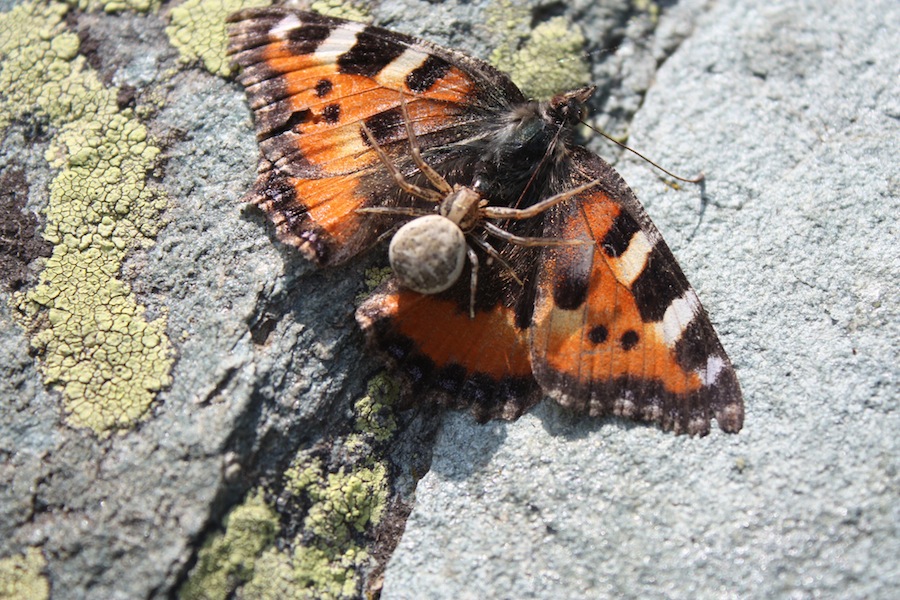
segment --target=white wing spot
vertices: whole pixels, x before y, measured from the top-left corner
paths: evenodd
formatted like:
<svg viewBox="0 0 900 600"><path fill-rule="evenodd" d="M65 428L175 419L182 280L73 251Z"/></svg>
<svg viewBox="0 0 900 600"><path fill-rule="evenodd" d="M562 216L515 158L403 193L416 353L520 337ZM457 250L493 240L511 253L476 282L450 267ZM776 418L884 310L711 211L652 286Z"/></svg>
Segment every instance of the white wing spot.
<svg viewBox="0 0 900 600"><path fill-rule="evenodd" d="M322 62L335 62L339 56L347 52L356 44L357 38L357 34L365 29L365 25L360 23L346 22L335 28L330 34L317 48L315 52L315 57Z"/></svg>
<svg viewBox="0 0 900 600"><path fill-rule="evenodd" d="M270 35L283 40L289 32L298 28L303 24L296 15L289 14L276 24L270 31Z"/></svg>
<svg viewBox="0 0 900 600"><path fill-rule="evenodd" d="M701 374L703 379L704 385L711 386L715 384L721 372L725 370L726 365L725 361L722 357L715 355L710 355L707 360L707 364L705 369Z"/></svg>
<svg viewBox="0 0 900 600"><path fill-rule="evenodd" d="M694 291L689 288L682 297L678 298L671 303L664 314L662 321L662 330L664 342L668 347L673 348L680 339L684 332L698 313L700 306L699 300Z"/></svg>
<svg viewBox="0 0 900 600"><path fill-rule="evenodd" d="M644 270L649 256L652 251L655 244L647 236L643 231L638 231L632 237L625 252L618 257L617 263L619 274L619 280L627 286L631 286Z"/></svg>
<svg viewBox="0 0 900 600"><path fill-rule="evenodd" d="M382 86L397 89L405 89L405 85L406 77L413 71L423 65L428 58L428 54L422 52L408 47L404 52L385 67L376 77L376 81Z"/></svg>

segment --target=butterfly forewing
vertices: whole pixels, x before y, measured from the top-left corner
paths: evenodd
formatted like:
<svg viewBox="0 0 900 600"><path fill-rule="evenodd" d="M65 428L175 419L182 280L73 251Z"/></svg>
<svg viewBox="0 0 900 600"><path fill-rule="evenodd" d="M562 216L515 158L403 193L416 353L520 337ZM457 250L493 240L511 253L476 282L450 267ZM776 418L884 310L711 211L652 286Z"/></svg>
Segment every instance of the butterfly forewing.
<svg viewBox="0 0 900 600"><path fill-rule="evenodd" d="M402 153L393 147L406 148L405 124L400 109L402 93L422 148L444 145L480 135L479 122L499 108L521 101L520 93L498 72L478 61L376 27L283 8L245 9L229 17L229 52L241 71L239 80L245 85L254 116L262 158L258 181L247 198L272 216L281 241L300 247L306 255L322 264L341 263L373 243L385 228L380 218L356 213L357 208L395 203L399 196L384 175L378 157L360 131L359 121L366 122L378 142L399 157Z"/></svg>

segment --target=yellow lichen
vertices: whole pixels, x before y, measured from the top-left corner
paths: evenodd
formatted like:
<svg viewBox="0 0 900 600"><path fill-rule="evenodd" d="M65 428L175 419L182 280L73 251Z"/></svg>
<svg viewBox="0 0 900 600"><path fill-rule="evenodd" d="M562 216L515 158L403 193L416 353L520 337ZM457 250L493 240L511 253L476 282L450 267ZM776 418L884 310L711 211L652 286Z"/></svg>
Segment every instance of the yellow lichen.
<svg viewBox="0 0 900 600"><path fill-rule="evenodd" d="M374 376L369 382L366 395L355 404L356 423L355 427L360 433L372 436L376 442L386 441L391 437L397 428L397 424L391 406L396 400L400 392L398 383L385 374Z"/></svg>
<svg viewBox="0 0 900 600"><path fill-rule="evenodd" d="M547 99L558 93L578 88L590 83L591 77L589 66L583 54L585 39L580 28L563 17L554 17L530 30L531 14L529 10L508 0L497 0L488 10L488 27L498 35L500 41L492 53L490 62L499 69L507 73L529 98Z"/></svg>
<svg viewBox="0 0 900 600"><path fill-rule="evenodd" d="M365 290L356 295L354 301L356 306L361 305L377 287L389 279L392 275L391 267L373 267L366 269L364 276Z"/></svg>
<svg viewBox="0 0 900 600"><path fill-rule="evenodd" d="M359 582L357 571L368 559L367 553L354 545L338 555L311 546L297 545L292 552L279 551L273 548L266 552L258 561L255 576L241 591L239 597L247 599L276 600L287 598L302 600L340 600L357 598Z"/></svg>
<svg viewBox="0 0 900 600"><path fill-rule="evenodd" d="M634 0L633 5L637 10L646 13L654 24L658 23L660 12L660 7L658 3L651 0Z"/></svg>
<svg viewBox="0 0 900 600"><path fill-rule="evenodd" d="M521 45L527 40L531 30L531 9L526 5L514 3L510 0L494 0L486 10L487 16L486 25L489 30L496 35L497 42L490 57L490 62L500 70L509 73L513 68L516 55Z"/></svg>
<svg viewBox="0 0 900 600"><path fill-rule="evenodd" d="M265 502L262 491L249 495L246 501L232 510L225 520L223 533L217 533L206 541L199 553L198 562L192 571L188 580L179 591L179 597L185 600L197 600L215 598L227 598L238 587L253 578L263 553L270 549L279 530L278 516ZM263 574L268 577L268 568L263 568Z"/></svg>
<svg viewBox="0 0 900 600"><path fill-rule="evenodd" d="M43 600L49 598L49 583L43 573L46 568L46 561L38 548L27 548L26 554L16 555L0 559L0 599L16 599Z"/></svg>
<svg viewBox="0 0 900 600"><path fill-rule="evenodd" d="M306 492L307 489L321 481L324 466L320 458L315 458L307 460L302 455L296 457L290 467L284 472L283 477L286 490L293 496L298 496Z"/></svg>
<svg viewBox="0 0 900 600"><path fill-rule="evenodd" d="M356 597L361 583L361 569L370 562L370 556L356 538L379 523L387 501L387 468L381 464L326 473L322 459L309 457L302 451L284 475L285 506L310 506L296 537L274 544L274 538L278 533L278 517L264 501L262 491L251 494L246 502L234 510L226 520L224 533L218 534L205 543L195 567L179 594L182 599L221 598L233 593L236 597L267 599L286 598L335 599Z"/></svg>
<svg viewBox="0 0 900 600"><path fill-rule="evenodd" d="M78 54L78 35L65 29L66 4L29 2L0 15L0 128L33 112L45 116L56 131L45 158L61 171L51 182L44 237L55 245L35 288L14 297L24 325L33 333L32 344L37 352L45 384L61 391L71 426L92 428L99 436L131 426L148 413L158 391L169 384L172 353L165 332L164 316L149 322L127 283L116 279L123 261L132 249L149 246L161 226L159 215L168 203L164 195L146 182L160 151L130 111L120 111L116 105L117 88L106 87Z"/></svg>
<svg viewBox="0 0 900 600"><path fill-rule="evenodd" d="M239 9L271 5L271 0L187 0L171 10L170 17L170 25L165 29L171 44L178 49L182 60L189 63L200 60L209 72L218 76L227 77L233 72L226 54L227 40L225 18Z"/></svg>
<svg viewBox="0 0 900 600"><path fill-rule="evenodd" d="M365 3L343 0L315 0L310 7L313 11L329 16L341 18L353 21L363 22L368 21L370 17Z"/></svg>
<svg viewBox="0 0 900 600"><path fill-rule="evenodd" d="M335 547L347 543L354 532L361 533L369 526L377 524L380 520L387 497L386 467L382 464L376 462L372 467L356 469L346 473L342 471L328 475L324 485L310 486L307 492L312 500L313 504L305 520L305 527L311 532L327 542L326 546Z"/></svg>
<svg viewBox="0 0 900 600"><path fill-rule="evenodd" d="M67 0L68 4L83 11L95 11L102 10L108 13L114 13L127 11L144 13L157 10L161 4L161 0Z"/></svg>
<svg viewBox="0 0 900 600"><path fill-rule="evenodd" d="M232 595L239 598L270 599L290 598L331 599L355 598L361 582L360 571L371 559L356 538L379 522L387 501L387 468L381 464L327 474L320 458L310 459L301 452L284 475L285 506L310 505L302 529L292 539L283 539L277 546L273 543L279 534L278 515L265 502L262 491L255 492L226 518L224 532L216 534L205 543L199 554L198 561L179 593L181 599L222 598Z"/></svg>
<svg viewBox="0 0 900 600"><path fill-rule="evenodd" d="M357 598L360 582L360 569L370 561L368 553L355 539L379 522L387 501L387 468L382 464L325 474L322 461L317 458L310 460L301 454L285 475L285 487L300 503L311 502L302 531L289 545L293 550L268 549L256 564L256 575L239 593L239 597L268 599L285 598L318 599Z"/></svg>

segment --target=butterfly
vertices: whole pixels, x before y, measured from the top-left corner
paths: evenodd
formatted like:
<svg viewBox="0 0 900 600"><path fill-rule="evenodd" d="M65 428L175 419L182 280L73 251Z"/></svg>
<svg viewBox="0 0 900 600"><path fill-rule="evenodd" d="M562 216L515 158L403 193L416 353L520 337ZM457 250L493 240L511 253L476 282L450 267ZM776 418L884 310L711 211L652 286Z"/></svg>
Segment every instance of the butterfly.
<svg viewBox="0 0 900 600"><path fill-rule="evenodd" d="M432 186L423 188L412 183L395 167L364 122L361 127L367 139L402 191L432 204L435 210L384 206L359 209L364 212L417 217L398 228L389 245L389 259L394 276L402 287L424 294L433 294L447 290L459 279L467 256L470 266L470 316L474 319L479 260L472 243L483 250L491 260L498 260L520 285L525 283L517 279L515 271L485 238L489 235L522 246L552 246L581 245L585 240L566 240L558 238L525 238L514 235L494 224L491 220L509 219L520 220L530 218L598 183L592 182L545 199L524 209L492 206L474 188L458 185L452 185L423 159L406 107L405 99L400 97L411 157L416 167Z"/></svg>
<svg viewBox="0 0 900 600"><path fill-rule="evenodd" d="M229 17L229 50L253 111L260 154L257 180L246 198L268 214L281 241L296 247L319 266L344 263L395 230L398 219L439 210L453 189L470 195L478 206L461 273L446 289L413 290L395 277L380 285L357 310L357 320L372 343L404 377L409 403L424 398L452 408L469 408L479 420L517 418L546 395L573 412L591 416L613 415L650 422L677 433L707 435L713 417L724 432L739 432L743 423L743 401L735 371L697 297L659 233L626 183L605 161L575 142L575 133L593 88L574 89L544 102L529 101L507 76L476 58L413 37L372 26L281 7L242 10ZM477 286L471 279L477 264Z"/></svg>

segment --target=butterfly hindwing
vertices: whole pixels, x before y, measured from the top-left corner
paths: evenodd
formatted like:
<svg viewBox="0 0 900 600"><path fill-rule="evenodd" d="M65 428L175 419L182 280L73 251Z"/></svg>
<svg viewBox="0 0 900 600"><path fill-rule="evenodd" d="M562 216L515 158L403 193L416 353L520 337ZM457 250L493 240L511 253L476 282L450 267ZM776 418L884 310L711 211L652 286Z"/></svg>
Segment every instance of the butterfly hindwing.
<svg viewBox="0 0 900 600"><path fill-rule="evenodd" d="M658 423L665 429L694 434L707 434L713 416L725 431L739 431L744 414L733 368L716 336L707 315L672 254L624 181L604 161L584 150L573 149L573 181L597 179L603 183L581 194L575 202L559 205L546 220L546 236L593 240L594 245L548 248L543 252L532 334L532 353L535 376L545 391L561 404L591 415L613 414Z"/></svg>
<svg viewBox="0 0 900 600"><path fill-rule="evenodd" d="M436 393L440 403L453 408L469 408L479 420L517 418L540 399L539 390L532 375L528 330L517 325L513 310L497 305L490 311L479 310L473 318L452 294L425 295L401 289L394 280L389 280L371 295L357 312L357 319L366 334L410 383L412 399L417 400L422 396Z"/></svg>

